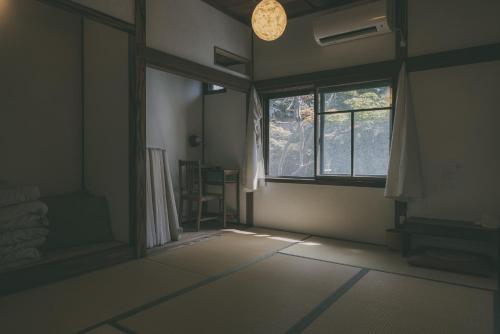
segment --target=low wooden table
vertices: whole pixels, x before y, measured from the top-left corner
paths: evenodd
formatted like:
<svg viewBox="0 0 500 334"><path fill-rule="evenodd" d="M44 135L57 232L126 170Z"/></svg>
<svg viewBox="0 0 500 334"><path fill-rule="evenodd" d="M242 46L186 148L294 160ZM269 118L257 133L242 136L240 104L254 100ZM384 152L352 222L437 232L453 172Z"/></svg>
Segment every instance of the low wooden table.
<svg viewBox="0 0 500 334"><path fill-rule="evenodd" d="M411 241L413 235L424 235L438 237L454 238L459 239L493 243L496 245L500 260L500 229L488 228L475 225L469 222L446 220L421 218L417 217L408 217L405 221L398 229L400 231L402 238L402 255L407 256L411 249Z"/></svg>

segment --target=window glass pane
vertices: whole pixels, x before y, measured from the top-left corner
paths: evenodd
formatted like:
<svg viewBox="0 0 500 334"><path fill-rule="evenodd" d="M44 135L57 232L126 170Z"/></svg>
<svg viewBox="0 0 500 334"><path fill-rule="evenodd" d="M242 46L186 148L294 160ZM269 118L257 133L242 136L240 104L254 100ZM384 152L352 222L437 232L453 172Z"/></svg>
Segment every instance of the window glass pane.
<svg viewBox="0 0 500 334"><path fill-rule="evenodd" d="M345 91L338 91L330 93L324 93L323 96L325 103L323 112L330 112L350 110L380 108L390 107L392 100L391 91L390 87L384 86L382 87L377 87L357 89Z"/></svg>
<svg viewBox="0 0 500 334"><path fill-rule="evenodd" d="M322 143L322 161L321 170L323 175L351 175L351 113L341 113L339 114L329 114L321 116L321 132L323 136Z"/></svg>
<svg viewBox="0 0 500 334"><path fill-rule="evenodd" d="M390 110L379 110L373 111L354 112L354 176L385 176L387 173L389 154L390 138Z"/></svg>
<svg viewBox="0 0 500 334"><path fill-rule="evenodd" d="M273 176L304 177L314 177L314 94L272 99L269 100L269 158L268 175Z"/></svg>

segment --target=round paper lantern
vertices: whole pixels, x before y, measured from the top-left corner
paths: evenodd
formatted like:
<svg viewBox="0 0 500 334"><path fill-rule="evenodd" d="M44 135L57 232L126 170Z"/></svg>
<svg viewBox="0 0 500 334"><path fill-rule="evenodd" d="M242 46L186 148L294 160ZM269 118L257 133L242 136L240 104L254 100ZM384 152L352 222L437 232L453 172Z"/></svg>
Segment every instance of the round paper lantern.
<svg viewBox="0 0 500 334"><path fill-rule="evenodd" d="M267 41L272 41L277 39L284 33L287 23L287 16L284 8L277 0L262 0L254 9L252 17L252 26L255 33L260 39Z"/></svg>

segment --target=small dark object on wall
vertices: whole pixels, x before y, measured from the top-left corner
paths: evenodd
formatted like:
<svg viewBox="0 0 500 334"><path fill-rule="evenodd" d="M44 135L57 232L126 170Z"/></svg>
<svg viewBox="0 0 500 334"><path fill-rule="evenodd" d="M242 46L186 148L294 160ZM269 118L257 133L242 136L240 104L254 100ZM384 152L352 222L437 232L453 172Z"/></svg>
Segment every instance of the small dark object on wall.
<svg viewBox="0 0 500 334"><path fill-rule="evenodd" d="M189 142L190 146L195 147L197 147L201 145L202 143L202 138L196 135L190 135L188 141L189 139Z"/></svg>

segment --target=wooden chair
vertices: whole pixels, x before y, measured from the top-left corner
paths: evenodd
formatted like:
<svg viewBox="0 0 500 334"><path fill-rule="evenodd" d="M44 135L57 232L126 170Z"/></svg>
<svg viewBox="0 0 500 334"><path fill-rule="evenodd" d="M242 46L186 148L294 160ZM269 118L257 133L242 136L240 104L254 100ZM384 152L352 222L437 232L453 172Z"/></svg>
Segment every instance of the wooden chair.
<svg viewBox="0 0 500 334"><path fill-rule="evenodd" d="M204 186L201 163L200 161L193 161L179 160L179 181L180 197L179 220L182 225L183 221L184 200L188 202L188 219L191 220L192 206L194 202L197 208L196 225L196 230L199 231L201 222L211 220L218 219L223 210L224 202L224 198L223 194L207 193L204 190ZM203 207L203 203L213 200L219 200L219 211L217 216L212 216L202 217Z"/></svg>

